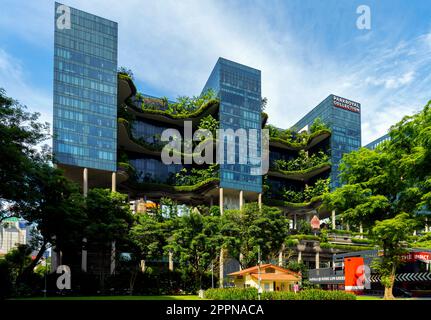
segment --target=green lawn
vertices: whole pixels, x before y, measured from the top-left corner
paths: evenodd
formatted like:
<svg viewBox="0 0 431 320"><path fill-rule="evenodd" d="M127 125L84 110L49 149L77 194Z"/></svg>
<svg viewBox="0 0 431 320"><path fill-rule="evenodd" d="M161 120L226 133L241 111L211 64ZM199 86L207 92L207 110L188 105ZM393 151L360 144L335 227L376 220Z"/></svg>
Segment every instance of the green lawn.
<svg viewBox="0 0 431 320"><path fill-rule="evenodd" d="M44 298L44 297L20 298L16 300L202 300L198 296L194 295L181 295L173 296L164 295L160 296L83 296L51 297Z"/></svg>
<svg viewBox="0 0 431 320"><path fill-rule="evenodd" d="M359 295L358 297L357 295L357 300L382 300L382 297L372 296L367 296Z"/></svg>

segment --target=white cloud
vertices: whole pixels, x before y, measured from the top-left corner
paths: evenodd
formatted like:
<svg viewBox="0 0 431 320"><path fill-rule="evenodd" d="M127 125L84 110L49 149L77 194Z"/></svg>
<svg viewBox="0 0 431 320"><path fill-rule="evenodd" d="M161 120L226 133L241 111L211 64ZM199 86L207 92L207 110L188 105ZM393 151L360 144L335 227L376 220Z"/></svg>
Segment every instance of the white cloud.
<svg viewBox="0 0 431 320"><path fill-rule="evenodd" d="M23 69L21 61L13 57L4 50L0 48L0 86L6 90L6 95L17 100L21 103L28 106L29 111L41 113L40 121L52 123L52 101L51 94L40 89L36 86L29 83L25 70Z"/></svg>
<svg viewBox="0 0 431 320"><path fill-rule="evenodd" d="M282 9L268 6L265 2L254 3L251 7L237 10L235 2L205 1L136 1L99 1L69 0L66 4L119 22L119 64L133 69L136 77L143 85L140 89L145 93L149 88L156 88L172 99L178 95L194 95L200 93L218 57L224 57L260 69L262 73L262 94L269 99L268 110L270 122L280 127L289 127L331 93L361 102L362 106L363 143L366 143L382 134L404 115L417 111L429 100L431 37L431 32L414 39L400 41L395 45L382 42L379 46L352 56L350 61L338 61L336 56L332 56L319 49L313 40L297 39L295 31L281 27L274 29L274 22L282 23ZM54 3L50 0L43 3L22 5L26 24L8 17L9 28L15 29L18 34L43 46L52 46ZM47 102L46 95L24 83L26 78L22 70L17 73L16 87L28 92L26 96L34 95ZM369 41L375 41L371 34L354 39L363 45ZM20 66L18 62L9 57L7 62ZM24 98L23 94L17 91L16 97Z"/></svg>

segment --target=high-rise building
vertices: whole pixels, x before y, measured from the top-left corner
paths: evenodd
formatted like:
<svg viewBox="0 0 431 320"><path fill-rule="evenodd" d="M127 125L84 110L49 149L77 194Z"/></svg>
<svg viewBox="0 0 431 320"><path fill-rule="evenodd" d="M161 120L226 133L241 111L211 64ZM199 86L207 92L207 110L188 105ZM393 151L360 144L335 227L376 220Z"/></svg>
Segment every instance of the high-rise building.
<svg viewBox="0 0 431 320"><path fill-rule="evenodd" d="M372 150L376 149L376 147L385 141L387 141L391 139L389 135L390 134L386 134L378 138L364 146L364 147L369 149Z"/></svg>
<svg viewBox="0 0 431 320"><path fill-rule="evenodd" d="M361 147L361 107L360 103L356 102L340 97L331 94L308 113L292 127L297 132L308 129L313 123L315 119L319 118L331 129L332 133L330 141L331 155L330 159L332 167L330 176L332 189L340 186L339 176L339 164L343 154L348 153Z"/></svg>
<svg viewBox="0 0 431 320"><path fill-rule="evenodd" d="M117 39L117 23L55 2L54 64L54 96L53 129L54 137L53 146L56 162L61 167L68 168L69 173L77 168L84 168L115 172L117 168Z"/></svg>
<svg viewBox="0 0 431 320"><path fill-rule="evenodd" d="M234 130L241 129L256 129L259 137L262 124L261 113L261 71L223 58L219 58L203 90L203 93L209 89L214 90L220 100L219 115L220 129L230 129ZM220 186L224 188L241 190L260 193L262 190L262 176L252 174L253 166L248 160L247 163L240 163L240 149L241 151L240 139L235 139L235 155L234 164L230 164L225 156L225 163L220 165ZM260 156L260 139L258 139L257 148L254 154ZM224 154L226 157L228 144L224 143ZM250 158L250 149L248 152L246 159Z"/></svg>
<svg viewBox="0 0 431 320"><path fill-rule="evenodd" d="M332 164L336 169L342 154L358 148L361 140L360 125L360 105L355 102L331 95L296 124L297 131L312 124L318 116L328 125L309 134L292 134L283 129L269 139L269 172L265 175L256 174L262 166L262 157L261 133L268 117L262 113L261 82L261 71L220 57L202 91L215 90L216 97L196 99L200 102L181 109L180 104L138 92L130 75L125 72L117 72L117 23L56 3L54 73L54 152L57 165L65 170L66 176L82 185L84 194L90 186L108 187L128 194L134 211L138 214L158 207L161 198L168 197L182 205L214 207L218 204L221 215L225 209L239 209L247 202L257 202L279 207L285 216L292 220L291 226L294 230L302 225L299 220L309 224L312 218L327 218L329 213L316 210L322 201L321 194L327 190L327 179L331 171L331 165L328 161L328 148ZM220 165L182 161L193 156L181 138L180 162L166 164L160 156L167 142L160 139L166 129L175 129L182 134L189 123L193 130L199 129L205 120L217 125L221 129L243 129L250 136L250 132L256 132L258 144L242 143L240 138L232 136L224 144L224 161ZM91 271L87 264L97 265L95 257L92 264L91 243L83 242L81 271ZM313 249L301 253L297 258L312 263L330 259L332 252L327 251L317 258ZM115 246L105 252L108 263L101 269L115 270ZM227 265L220 268L220 280L227 273L234 271ZM62 256L55 248L52 261L56 263ZM334 185L338 182L335 168L331 174ZM234 152L228 155L229 142L234 145ZM218 142L212 139L215 150ZM93 253L100 249L93 246Z"/></svg>

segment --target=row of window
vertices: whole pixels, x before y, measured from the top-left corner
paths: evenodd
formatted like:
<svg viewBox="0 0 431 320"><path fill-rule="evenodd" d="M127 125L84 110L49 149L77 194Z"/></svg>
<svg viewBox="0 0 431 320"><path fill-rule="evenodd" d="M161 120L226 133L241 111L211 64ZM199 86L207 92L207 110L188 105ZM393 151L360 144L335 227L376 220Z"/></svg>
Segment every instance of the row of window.
<svg viewBox="0 0 431 320"><path fill-rule="evenodd" d="M100 47L87 43L76 40L67 36L56 33L55 38L55 46L61 46L91 55L103 58L109 60L116 60L117 56L117 52L106 48Z"/></svg>
<svg viewBox="0 0 431 320"><path fill-rule="evenodd" d="M240 72L236 69L224 66L221 71L221 79L220 79L223 84L256 92L260 92L260 79L257 77L250 77L249 73L244 72Z"/></svg>
<svg viewBox="0 0 431 320"><path fill-rule="evenodd" d="M82 11L78 10L72 8L71 15L71 23L72 25L76 24L84 27L90 30L93 30L105 34L113 36L117 36L117 25L115 22L92 15Z"/></svg>
<svg viewBox="0 0 431 320"><path fill-rule="evenodd" d="M55 52L56 56L64 59L72 61L76 63L84 64L95 68L107 70L107 71L116 73L117 67L116 59L109 59L109 60L98 57L91 56L65 48L59 47L56 44L56 48Z"/></svg>
<svg viewBox="0 0 431 320"><path fill-rule="evenodd" d="M67 72L75 74L83 77L92 79L111 83L116 86L117 84L117 76L115 72L106 72L99 69L93 68L89 66L85 66L78 64L74 63L73 61L67 62L60 59L56 59L56 64L54 68L61 72Z"/></svg>
<svg viewBox="0 0 431 320"><path fill-rule="evenodd" d="M222 180L227 180L234 181L238 183L244 182L243 183L257 184L261 183L261 176L254 175L242 174L237 172L233 172L221 170L221 176Z"/></svg>
<svg viewBox="0 0 431 320"><path fill-rule="evenodd" d="M87 148L80 147L78 146L61 143L57 143L57 152L70 154L83 157L90 157L99 159L103 160L114 161L115 159L115 154L114 152L110 152L99 150Z"/></svg>
<svg viewBox="0 0 431 320"><path fill-rule="evenodd" d="M54 96L54 102L57 108L68 107L72 107L87 112L87 113L91 112L92 113L101 114L105 116L110 116L115 117L112 119L116 119L117 109L115 105L104 105L80 99L76 99L71 97L64 96L57 93Z"/></svg>
<svg viewBox="0 0 431 320"><path fill-rule="evenodd" d="M352 138L348 136L343 135L333 134L333 141L337 142L337 143L341 144L355 148L359 148L361 146L361 142L360 140L356 138Z"/></svg>
<svg viewBox="0 0 431 320"><path fill-rule="evenodd" d="M260 129L261 127L261 123L259 122L246 120L242 118L234 117L230 117L225 115L221 115L220 119L221 121L222 128L232 128L234 127L248 129Z"/></svg>
<svg viewBox="0 0 431 320"><path fill-rule="evenodd" d="M134 137L138 138L153 137L157 135L161 135L164 130L168 128L166 127L158 126L154 125L144 122L138 121L134 121L132 128L132 132Z"/></svg>
<svg viewBox="0 0 431 320"><path fill-rule="evenodd" d="M116 129L116 120L112 118L108 118L100 115L96 115L69 110L61 108L56 108L55 113L57 117L80 122L85 122L94 125L98 126L111 128Z"/></svg>
<svg viewBox="0 0 431 320"><path fill-rule="evenodd" d="M87 145L92 147L96 147L101 149L116 150L117 145L115 141L110 139L103 139L99 137L96 138L91 136L86 135L73 132L63 131L60 130L56 133L57 137L57 141L71 143L81 145Z"/></svg>
<svg viewBox="0 0 431 320"><path fill-rule="evenodd" d="M89 30L83 27L76 24L72 24L71 29L63 30L67 36L69 36L77 40L80 40L109 49L115 51L117 50L117 36L111 36L104 34L97 33L95 30Z"/></svg>
<svg viewBox="0 0 431 320"><path fill-rule="evenodd" d="M64 120L56 118L54 121L54 129L58 129L69 130L77 133L89 135L96 137L100 137L114 139L116 138L116 130L108 128L98 127L93 124L85 124L77 123L76 121L72 121Z"/></svg>
<svg viewBox="0 0 431 320"><path fill-rule="evenodd" d="M91 90L68 84L56 81L54 87L55 94L60 94L65 95L74 96L81 99L87 99L93 102L110 105L116 105L116 96Z"/></svg>
<svg viewBox="0 0 431 320"><path fill-rule="evenodd" d="M96 157L85 157L69 154L70 153L55 152L55 158L58 162L81 167L89 168L93 168L101 170L112 171L116 171L117 166L116 161L107 160L99 159Z"/></svg>
<svg viewBox="0 0 431 320"><path fill-rule="evenodd" d="M93 80L75 76L64 72L55 72L54 76L54 80L90 89L93 91L99 91L105 93L114 95L117 93L117 89L116 85L110 85L102 83Z"/></svg>

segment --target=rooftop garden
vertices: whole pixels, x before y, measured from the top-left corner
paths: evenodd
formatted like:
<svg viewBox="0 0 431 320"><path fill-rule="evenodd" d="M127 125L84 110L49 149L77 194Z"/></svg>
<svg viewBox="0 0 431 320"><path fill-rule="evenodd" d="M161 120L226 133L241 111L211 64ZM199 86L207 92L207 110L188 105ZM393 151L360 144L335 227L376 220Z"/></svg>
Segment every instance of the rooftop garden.
<svg viewBox="0 0 431 320"><path fill-rule="evenodd" d="M269 130L269 135L271 140L276 141L282 141L289 144L293 146L301 146L305 145L314 137L325 132L330 132L329 128L320 118L316 118L313 123L310 127L308 133L307 131L297 132L293 130L289 129L281 129L269 124L264 127Z"/></svg>
<svg viewBox="0 0 431 320"><path fill-rule="evenodd" d="M137 93L134 97L130 98L126 101L126 104L132 107L136 110L144 113L164 115L172 119L176 119L191 118L199 116L212 107L218 105L219 101L214 91L213 90L209 90L198 96L189 97L183 96L178 97L175 102L170 102L166 97L160 98L147 97L140 93Z"/></svg>

